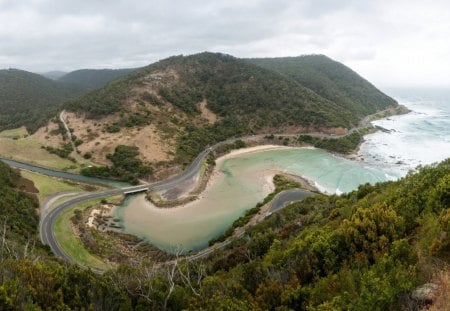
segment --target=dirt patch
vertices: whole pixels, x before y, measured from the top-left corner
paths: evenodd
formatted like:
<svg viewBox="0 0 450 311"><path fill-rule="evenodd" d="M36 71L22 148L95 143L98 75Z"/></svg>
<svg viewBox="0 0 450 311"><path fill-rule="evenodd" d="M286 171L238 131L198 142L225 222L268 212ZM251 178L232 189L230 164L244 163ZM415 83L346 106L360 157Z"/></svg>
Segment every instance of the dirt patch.
<svg viewBox="0 0 450 311"><path fill-rule="evenodd" d="M212 111L208 109L206 100L204 100L198 104L198 107L201 113L201 117L206 120L210 124L214 124L218 119L217 115L212 112Z"/></svg>
<svg viewBox="0 0 450 311"><path fill-rule="evenodd" d="M33 182L33 181L27 179L22 177L20 177L17 182L16 184L17 188L21 190L26 192L35 194L39 193L39 191L35 186Z"/></svg>
<svg viewBox="0 0 450 311"><path fill-rule="evenodd" d="M36 132L32 135L31 134L30 138L35 140L41 144L46 146L50 146L56 148L58 148L64 143L63 136L58 133L57 133L59 128L58 124L52 121L49 121L47 125L41 128Z"/></svg>
<svg viewBox="0 0 450 311"><path fill-rule="evenodd" d="M141 127L123 128L117 133L109 133L104 130L105 125L117 122L120 118L118 114L97 120L86 119L83 115L79 115L69 112L66 115L66 121L76 137L84 142L76 148L83 154L91 153L93 162L98 164L107 165L111 164L106 158L106 154L113 153L116 145L126 145L138 147L140 152L140 158L144 161L152 163L163 161L170 161L173 157L174 152L173 143L167 140L162 138L156 126L152 124Z"/></svg>

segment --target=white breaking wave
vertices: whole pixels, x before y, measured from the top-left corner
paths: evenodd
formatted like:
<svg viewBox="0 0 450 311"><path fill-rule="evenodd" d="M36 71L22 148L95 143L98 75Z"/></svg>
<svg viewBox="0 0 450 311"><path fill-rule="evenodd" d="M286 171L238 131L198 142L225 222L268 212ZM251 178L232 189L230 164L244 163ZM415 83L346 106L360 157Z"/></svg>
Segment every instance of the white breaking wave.
<svg viewBox="0 0 450 311"><path fill-rule="evenodd" d="M415 98L414 100L398 101L409 108L412 112L405 115L391 117L380 120L374 121L373 124L389 130L389 133L380 131L366 136L358 154L361 160L386 172L387 179L392 179L393 175L398 178L403 176L420 165L425 165L442 161L450 156L450 95L446 101L441 98L434 101L428 98L424 99L417 98L417 96L410 96Z"/></svg>

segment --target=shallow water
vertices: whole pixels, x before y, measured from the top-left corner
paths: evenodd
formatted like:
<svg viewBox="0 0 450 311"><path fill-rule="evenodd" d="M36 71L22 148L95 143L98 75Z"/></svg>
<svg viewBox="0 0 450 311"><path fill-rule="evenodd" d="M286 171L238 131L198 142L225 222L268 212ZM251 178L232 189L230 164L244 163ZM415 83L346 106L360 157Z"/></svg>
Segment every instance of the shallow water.
<svg viewBox="0 0 450 311"><path fill-rule="evenodd" d="M308 179L313 180L320 189L329 193L337 193L346 192L356 189L359 184L369 182L373 183L386 180L388 176L383 172L369 167L364 164L338 157L318 149L300 148L270 150L240 155L223 161L219 168L222 173L217 178L217 182L213 184L202 194L202 198L183 207L163 209L156 208L147 203L143 195L138 195L127 200L126 204L116 210L116 217L120 217L125 232L137 235L166 250L173 250L175 246L181 245L184 250L195 250L207 246L209 240L221 234L240 216L248 209L253 207L272 191L267 186L266 175L281 171L303 176Z"/></svg>
<svg viewBox="0 0 450 311"><path fill-rule="evenodd" d="M209 240L223 233L238 217L265 197L271 190L267 188L263 172L282 171L302 176L315 182L317 187L322 191L332 193L348 192L367 182L372 183L399 178L418 165L430 164L450 157L450 92L425 92L392 90L387 92L414 112L408 114L375 121L374 124L390 129L391 133L378 132L365 137L366 141L362 145L358 155L365 160L353 161L335 156L322 150L303 148L273 150L241 155L225 160L219 168L222 172L217 182L203 193L201 199L182 207L167 209L154 208L145 201L143 194L128 199L125 205L117 209L116 216L120 218L125 231L143 238L164 250L172 251L176 245L181 245L185 251L199 249L207 246Z"/></svg>

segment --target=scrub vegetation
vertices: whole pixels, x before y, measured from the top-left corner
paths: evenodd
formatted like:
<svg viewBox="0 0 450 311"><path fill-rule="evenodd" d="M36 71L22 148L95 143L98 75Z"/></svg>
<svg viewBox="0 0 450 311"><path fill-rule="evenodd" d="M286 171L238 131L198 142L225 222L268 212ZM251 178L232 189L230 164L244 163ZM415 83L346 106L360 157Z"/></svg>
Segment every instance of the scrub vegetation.
<svg viewBox="0 0 450 311"><path fill-rule="evenodd" d="M133 184L138 184L138 178L144 177L150 174L152 170L151 167L145 164L136 157L139 155L138 148L124 145L118 145L115 149L114 154L108 154L107 157L113 164L112 166L91 167L83 168L81 171L82 174L87 176L105 178L113 178Z"/></svg>
<svg viewBox="0 0 450 311"><path fill-rule="evenodd" d="M350 128L357 125L361 118L374 112L397 105L393 99L385 95L348 68L325 57L309 56L292 60L288 58L282 59L289 64L295 63L294 71L306 72L302 79L284 72L281 68L266 65L269 60L245 60L218 53L202 53L189 56L176 56L161 61L134 72L84 96L66 102L64 106L67 110L85 114L88 118L101 120L107 116L114 115L123 118L112 126L108 125L105 130L119 132L125 126L140 126L144 124L155 124L162 133L169 133L174 140L176 152L174 162L186 164L208 146L231 137L255 133L282 131L289 127L304 131L340 128ZM199 122L201 115L200 102L206 103L206 108L217 117L214 122ZM321 89L328 87L331 82L339 100ZM309 70L312 62L324 70ZM338 81L335 76L343 76L342 81ZM139 107L137 114L135 106Z"/></svg>
<svg viewBox="0 0 450 311"><path fill-rule="evenodd" d="M3 238L0 250L0 303L3 309L41 309L180 310L187 307L198 310L289 310L397 310L406 307L419 307L424 302L413 298L411 293L419 285L431 281L431 276L439 275L437 290L440 305L448 305L448 296L443 285L448 284L448 267L450 243L450 159L436 165L424 167L396 182L386 182L373 185L361 185L358 190L341 196L314 196L289 206L247 230L243 237L236 240L224 250L217 251L208 258L186 262L176 259L165 265L155 266L150 262L137 262L132 265L121 265L101 275L59 261L50 254L48 248L41 245L37 236L38 217L36 212L37 202L27 194L14 188L19 175L0 162L0 213Z"/></svg>
<svg viewBox="0 0 450 311"><path fill-rule="evenodd" d="M370 129L361 129L350 134L339 138L323 138L315 137L308 135L300 135L298 138L298 142L312 145L315 147L330 151L339 153L344 154L348 154L358 149L359 145L363 142L363 136L369 133Z"/></svg>

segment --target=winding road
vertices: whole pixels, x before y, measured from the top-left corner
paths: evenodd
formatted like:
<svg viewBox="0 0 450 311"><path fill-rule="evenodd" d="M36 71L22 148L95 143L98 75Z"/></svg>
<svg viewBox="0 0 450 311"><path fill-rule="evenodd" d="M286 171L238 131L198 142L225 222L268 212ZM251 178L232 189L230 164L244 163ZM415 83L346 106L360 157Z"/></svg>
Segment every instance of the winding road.
<svg viewBox="0 0 450 311"><path fill-rule="evenodd" d="M122 195L151 190L166 190L175 187L179 184L191 179L200 171L203 161L209 153L213 151L222 145L232 143L240 138L232 138L214 145L201 152L183 172L166 180L153 183L134 186L121 187L83 194L65 193L59 193L45 201L42 207L41 219L39 231L42 242L50 247L53 253L57 256L68 262L74 263L72 258L66 254L55 238L53 230L56 221L58 217L63 211L72 206L88 200L117 195ZM46 169L28 164L5 159L0 159L11 166L37 172L56 177L62 177L76 180L86 182L83 175L69 174L53 170ZM291 192L287 191L281 193L276 196L271 207L271 213L277 211L282 208L285 203L296 199L300 199L308 195L305 191L296 190ZM226 241L187 257L191 260L205 257L214 251L227 245ZM76 196L73 198L69 199L50 210L50 206L59 199L68 196ZM97 180L98 183L108 184L108 180Z"/></svg>
<svg viewBox="0 0 450 311"><path fill-rule="evenodd" d="M179 184L192 178L199 173L203 161L206 157L210 153L223 145L229 144L241 139L261 139L266 135L253 135L248 137L231 138L213 145L202 151L184 171L177 175L166 180L153 183L134 186L112 185L116 188L79 195L60 204L53 209L49 211L49 205L66 194L58 194L54 197L50 198L42 209L44 211L41 215L40 230L40 236L43 243L49 246L55 255L69 262L73 262L72 258L65 253L55 238L53 228L58 217L64 210L76 204L93 199L116 195L124 195L139 192L153 190L167 190L175 187ZM40 167L7 159L0 159L0 160L11 166L41 173L52 176L76 180L86 182L90 182L84 176L66 173ZM275 197L269 210L266 216L278 211L290 202L300 200L312 194L308 191L296 189L282 192ZM223 247L229 243L226 241L187 257L190 259L197 259L208 255L215 250ZM98 179L96 183L111 185L111 181ZM316 134L308 134L315 136L339 137L340 135ZM63 118L63 112L59 117L64 124L68 133L70 134L68 127ZM276 134L273 136L294 136L294 134Z"/></svg>
<svg viewBox="0 0 450 311"><path fill-rule="evenodd" d="M187 168L180 174L163 181L154 183L123 187L105 190L79 195L60 204L50 211L49 206L61 198L70 195L66 193L60 193L48 199L44 204L42 208L40 227L40 236L43 243L49 246L55 255L69 262L73 262L72 258L65 253L55 238L53 230L54 225L59 215L68 208L74 205L88 200L116 195L122 195L151 190L161 190L173 188L180 183L189 180L199 173L203 161L208 154L220 146L238 140L235 138L218 143L208 148L199 154ZM15 161L7 159L0 159L0 160L13 167L24 169L56 177L62 177L79 181L88 182L83 175L70 174ZM96 183L108 184L107 180L98 179Z"/></svg>

